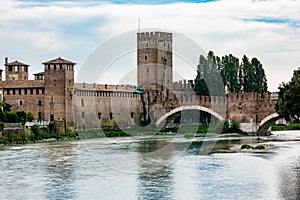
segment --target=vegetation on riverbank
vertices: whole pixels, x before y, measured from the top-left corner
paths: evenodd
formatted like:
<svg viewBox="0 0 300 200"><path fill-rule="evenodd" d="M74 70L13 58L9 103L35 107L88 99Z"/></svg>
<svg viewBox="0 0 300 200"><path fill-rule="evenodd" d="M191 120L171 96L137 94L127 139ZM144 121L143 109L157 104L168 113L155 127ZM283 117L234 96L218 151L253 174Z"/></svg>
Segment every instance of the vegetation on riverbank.
<svg viewBox="0 0 300 200"><path fill-rule="evenodd" d="M294 123L296 124L284 125L273 125L271 130L274 131L279 131L294 130L300 130L300 123Z"/></svg>
<svg viewBox="0 0 300 200"><path fill-rule="evenodd" d="M259 144L255 146L254 146L247 144L243 144L241 147L241 149L258 149L259 150L264 149L268 146L265 144Z"/></svg>
<svg viewBox="0 0 300 200"><path fill-rule="evenodd" d="M79 137L74 133L68 131L64 133L58 133L56 130L56 123L52 121L49 125L47 130L42 130L38 125L34 125L30 128L23 127L21 132L20 134L12 133L0 137L0 144L10 145L13 144L22 144L39 142L43 141L56 140L77 139Z"/></svg>

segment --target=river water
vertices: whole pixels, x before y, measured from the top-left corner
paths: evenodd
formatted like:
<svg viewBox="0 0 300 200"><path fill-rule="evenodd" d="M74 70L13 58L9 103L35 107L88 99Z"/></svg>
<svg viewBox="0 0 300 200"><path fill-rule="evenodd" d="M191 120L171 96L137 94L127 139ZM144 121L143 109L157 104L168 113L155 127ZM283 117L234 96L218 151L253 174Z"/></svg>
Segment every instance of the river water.
<svg viewBox="0 0 300 200"><path fill-rule="evenodd" d="M154 138L139 136L139 137L91 139L87 140L43 143L14 146L0 146L0 199L123 199L241 199L300 199L300 142L269 142L274 146L268 151L255 152L221 153L224 149L247 142L251 143L255 139L247 138L228 138L217 141L214 137L187 139L181 137L165 136ZM272 137L285 138L300 138L300 131L289 131L285 132L278 132ZM211 151L216 153L207 153Z"/></svg>

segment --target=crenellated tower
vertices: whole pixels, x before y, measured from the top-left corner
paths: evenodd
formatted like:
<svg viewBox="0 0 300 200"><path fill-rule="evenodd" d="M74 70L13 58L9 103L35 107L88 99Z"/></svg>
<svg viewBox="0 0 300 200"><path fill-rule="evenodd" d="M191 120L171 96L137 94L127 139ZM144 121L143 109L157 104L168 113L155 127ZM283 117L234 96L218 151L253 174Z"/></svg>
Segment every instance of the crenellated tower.
<svg viewBox="0 0 300 200"><path fill-rule="evenodd" d="M172 54L172 33L160 32L143 32L141 33L137 33L137 58L138 72L137 76L138 82L138 87L142 87L146 84L157 84L169 88L172 86L172 61L173 63Z"/></svg>
<svg viewBox="0 0 300 200"><path fill-rule="evenodd" d="M72 97L73 99L74 81L74 67L76 63L63 59L59 57L59 58L45 62L43 63L44 67L45 91L45 102L47 102L45 105L45 119L50 121L57 120L65 120L71 127L74 123L73 108L73 102Z"/></svg>

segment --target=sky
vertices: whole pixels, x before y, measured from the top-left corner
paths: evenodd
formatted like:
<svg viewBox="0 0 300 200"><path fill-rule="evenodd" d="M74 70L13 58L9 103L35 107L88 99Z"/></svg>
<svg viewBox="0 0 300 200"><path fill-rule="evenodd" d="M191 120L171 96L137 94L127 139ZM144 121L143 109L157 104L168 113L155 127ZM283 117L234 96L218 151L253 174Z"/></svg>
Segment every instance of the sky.
<svg viewBox="0 0 300 200"><path fill-rule="evenodd" d="M216 55L223 56L231 53L240 58L246 54L249 58L256 57L261 61L265 70L268 82L269 91L276 91L281 82L287 82L291 79L294 70L300 67L300 1L292 0L220 0L216 1L210 0L184 0L180 1L170 0L163 1L155 0L109 0L105 1L95 0L6 0L1 2L0 13L0 57L4 65L4 58L8 57L10 62L17 60L29 64L31 74L42 71L43 67L41 63L59 57L67 59L77 63L76 70L76 77L83 73L82 67L89 56L101 45L112 38L128 31L138 31L138 19L140 19L140 29L158 30L162 29L182 34L199 45L206 52L213 50ZM132 51L114 61L97 82L104 83L114 83L125 79L126 73L136 69L136 52ZM174 70L187 79L195 79L195 72L192 68L186 68L184 62L174 56ZM96 80L82 80L88 82Z"/></svg>

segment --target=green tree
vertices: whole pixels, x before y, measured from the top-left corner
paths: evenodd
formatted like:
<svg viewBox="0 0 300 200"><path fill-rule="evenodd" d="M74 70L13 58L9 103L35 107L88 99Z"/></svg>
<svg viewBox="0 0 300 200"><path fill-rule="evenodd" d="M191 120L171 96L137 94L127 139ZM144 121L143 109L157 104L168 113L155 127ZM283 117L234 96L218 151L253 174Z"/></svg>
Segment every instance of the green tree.
<svg viewBox="0 0 300 200"><path fill-rule="evenodd" d="M27 121L27 113L24 111L17 111L16 113L17 117L17 121L21 123L23 127Z"/></svg>
<svg viewBox="0 0 300 200"><path fill-rule="evenodd" d="M298 122L300 118L300 100L299 102L300 96L300 67L299 69L294 71L293 76L290 82L281 84L278 89L279 89L278 95L279 95L278 99L276 103L275 108L278 114L286 119L290 119L291 118L296 119Z"/></svg>
<svg viewBox="0 0 300 200"><path fill-rule="evenodd" d="M219 96L223 94L224 94L224 84L222 80L222 78L220 74L220 70L218 69L218 65L220 65L220 58L215 56L213 52L211 51L207 54L207 58L200 54L199 63L197 67L197 75L195 81L195 91L197 95L214 96Z"/></svg>
<svg viewBox="0 0 300 200"><path fill-rule="evenodd" d="M33 121L34 120L34 116L33 113L29 112L27 112L27 121Z"/></svg>

